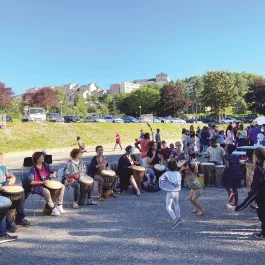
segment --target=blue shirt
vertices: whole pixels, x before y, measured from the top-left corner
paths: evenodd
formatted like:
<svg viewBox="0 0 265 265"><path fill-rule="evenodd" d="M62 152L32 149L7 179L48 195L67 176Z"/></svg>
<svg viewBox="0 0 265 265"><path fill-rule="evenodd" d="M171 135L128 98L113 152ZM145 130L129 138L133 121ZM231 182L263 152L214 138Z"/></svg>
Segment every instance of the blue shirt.
<svg viewBox="0 0 265 265"><path fill-rule="evenodd" d="M4 165L0 165L0 183L1 185L5 183L6 182L6 178L9 172L5 166Z"/></svg>

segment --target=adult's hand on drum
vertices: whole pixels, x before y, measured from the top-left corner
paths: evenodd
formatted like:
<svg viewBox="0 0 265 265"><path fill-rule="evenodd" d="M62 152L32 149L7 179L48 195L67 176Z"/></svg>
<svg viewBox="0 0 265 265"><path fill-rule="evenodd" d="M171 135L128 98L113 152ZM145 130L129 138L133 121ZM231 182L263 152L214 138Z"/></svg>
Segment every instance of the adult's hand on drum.
<svg viewBox="0 0 265 265"><path fill-rule="evenodd" d="M48 180L44 180L43 184L46 185L48 182Z"/></svg>
<svg viewBox="0 0 265 265"><path fill-rule="evenodd" d="M16 178L12 177L8 180L9 185L14 185L16 180Z"/></svg>

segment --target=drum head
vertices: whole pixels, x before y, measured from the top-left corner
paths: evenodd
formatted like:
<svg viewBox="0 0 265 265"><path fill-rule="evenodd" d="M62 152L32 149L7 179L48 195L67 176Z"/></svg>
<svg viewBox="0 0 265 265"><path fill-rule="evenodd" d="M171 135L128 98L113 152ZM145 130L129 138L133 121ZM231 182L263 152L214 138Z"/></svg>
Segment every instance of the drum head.
<svg viewBox="0 0 265 265"><path fill-rule="evenodd" d="M216 165L215 168L224 168L226 166L222 165Z"/></svg>
<svg viewBox="0 0 265 265"><path fill-rule="evenodd" d="M11 200L3 196L0 196L0 209L7 208L9 208L12 204Z"/></svg>
<svg viewBox="0 0 265 265"><path fill-rule="evenodd" d="M208 165L215 166L215 164L213 163L201 163L202 167L204 165Z"/></svg>
<svg viewBox="0 0 265 265"><path fill-rule="evenodd" d="M145 171L145 168L141 166L133 166L132 169L136 171L141 171L139 172Z"/></svg>
<svg viewBox="0 0 265 265"><path fill-rule="evenodd" d="M109 176L116 176L116 175L115 171L111 170L102 170L101 173L102 175Z"/></svg>
<svg viewBox="0 0 265 265"><path fill-rule="evenodd" d="M185 162L180 161L177 163L177 167L179 167L179 168L183 166L185 163Z"/></svg>
<svg viewBox="0 0 265 265"><path fill-rule="evenodd" d="M62 187L62 183L58 182L60 181L47 180L47 183L44 185L49 189L55 189L53 190L61 189Z"/></svg>
<svg viewBox="0 0 265 265"><path fill-rule="evenodd" d="M88 176L81 176L79 179L80 182L87 184L92 184L94 181L92 177Z"/></svg>
<svg viewBox="0 0 265 265"><path fill-rule="evenodd" d="M24 189L20 186L2 186L1 189L1 191L6 193L7 194L12 194L23 193L24 191Z"/></svg>
<svg viewBox="0 0 265 265"><path fill-rule="evenodd" d="M155 169L162 172L162 171L166 171L164 170L166 169L164 165L159 164L155 164L154 167Z"/></svg>

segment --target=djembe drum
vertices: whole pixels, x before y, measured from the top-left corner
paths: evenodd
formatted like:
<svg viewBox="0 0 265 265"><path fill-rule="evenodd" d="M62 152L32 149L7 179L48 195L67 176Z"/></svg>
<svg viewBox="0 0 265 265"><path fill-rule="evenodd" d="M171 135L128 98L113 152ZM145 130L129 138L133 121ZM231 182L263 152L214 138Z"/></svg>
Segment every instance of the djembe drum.
<svg viewBox="0 0 265 265"><path fill-rule="evenodd" d="M102 195L104 198L108 198L110 196L111 192L111 188L113 184L117 177L115 171L111 170L102 170L101 173L101 177L103 178L104 182L103 184Z"/></svg>
<svg viewBox="0 0 265 265"><path fill-rule="evenodd" d="M246 185L249 192L251 188L251 184L253 180L254 171L254 167L253 163L245 163L246 169Z"/></svg>
<svg viewBox="0 0 265 265"><path fill-rule="evenodd" d="M225 167L224 165L216 165L215 168L215 185L218 187L223 187L222 182L223 177L224 173Z"/></svg>
<svg viewBox="0 0 265 265"><path fill-rule="evenodd" d="M159 179L163 174L164 173L166 172L166 167L163 165L159 164L155 164L154 166L154 170L156 178L156 183L160 182L159 181Z"/></svg>
<svg viewBox="0 0 265 265"><path fill-rule="evenodd" d="M7 213L12 204L11 200L10 199L3 196L0 196L0 222L1 222Z"/></svg>
<svg viewBox="0 0 265 265"><path fill-rule="evenodd" d="M132 173L136 183L139 190L141 190L141 184L145 174L145 168L141 166L132 166ZM133 188L134 193L136 193L136 190Z"/></svg>
<svg viewBox="0 0 265 265"><path fill-rule="evenodd" d="M63 184L61 182L54 180L46 180L44 185L50 192L51 198L54 203L56 202L56 200L58 197ZM43 210L44 213L50 215L52 213L52 209L49 207L47 203L46 203Z"/></svg>
<svg viewBox="0 0 265 265"><path fill-rule="evenodd" d="M11 216L15 221L16 217L16 209L19 205L19 203L24 193L24 189L20 186L2 186L1 189L0 194L5 197L11 200L12 203L10 207L9 208L9 212Z"/></svg>
<svg viewBox="0 0 265 265"><path fill-rule="evenodd" d="M177 166L178 170L184 165L186 161L181 160L177 162Z"/></svg>
<svg viewBox="0 0 265 265"><path fill-rule="evenodd" d="M85 205L87 200L87 194L89 190L93 185L94 181L93 178L90 177L86 175L79 177L80 189L80 194L78 204L81 205Z"/></svg>
<svg viewBox="0 0 265 265"><path fill-rule="evenodd" d="M201 163L200 166L201 166L201 170L204 176L205 186L215 186L215 182L214 175L215 164L213 163Z"/></svg>

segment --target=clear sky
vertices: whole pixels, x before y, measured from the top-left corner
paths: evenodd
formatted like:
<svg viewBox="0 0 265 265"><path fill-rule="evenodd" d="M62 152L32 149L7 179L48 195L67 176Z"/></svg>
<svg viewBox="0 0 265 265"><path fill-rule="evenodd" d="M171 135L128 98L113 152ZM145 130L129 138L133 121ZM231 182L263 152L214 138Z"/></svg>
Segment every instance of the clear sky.
<svg viewBox="0 0 265 265"><path fill-rule="evenodd" d="M64 84L74 82L81 84L94 82L104 89L108 89L110 84L123 81L132 81L133 79L150 78L161 72L168 73L171 80L180 79L191 76L204 74L206 70L245 71L265 75L265 0L224 0L220 1L206 0L73 0L0 0L0 81L13 88L15 94L20 94L29 88Z"/></svg>

